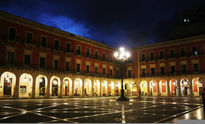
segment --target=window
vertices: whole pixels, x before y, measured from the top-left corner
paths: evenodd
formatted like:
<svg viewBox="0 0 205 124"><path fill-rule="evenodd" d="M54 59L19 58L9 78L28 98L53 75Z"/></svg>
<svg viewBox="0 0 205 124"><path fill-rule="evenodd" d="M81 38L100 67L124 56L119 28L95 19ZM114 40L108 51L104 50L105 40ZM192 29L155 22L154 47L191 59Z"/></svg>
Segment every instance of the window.
<svg viewBox="0 0 205 124"><path fill-rule="evenodd" d="M132 78L131 77L132 73L131 75L131 70L128 70L128 78Z"/></svg>
<svg viewBox="0 0 205 124"><path fill-rule="evenodd" d="M174 74L175 72L175 66L171 66L171 74Z"/></svg>
<svg viewBox="0 0 205 124"><path fill-rule="evenodd" d="M27 32L26 35L26 43L31 43L32 41L32 33L31 32Z"/></svg>
<svg viewBox="0 0 205 124"><path fill-rule="evenodd" d="M165 73L165 68L164 67L160 67L161 76L162 75L166 74Z"/></svg>
<svg viewBox="0 0 205 124"><path fill-rule="evenodd" d="M81 49L81 47L79 45L77 48L77 55L80 55Z"/></svg>
<svg viewBox="0 0 205 124"><path fill-rule="evenodd" d="M41 39L41 46L45 48L46 46L46 42L47 38L44 36L42 36Z"/></svg>
<svg viewBox="0 0 205 124"><path fill-rule="evenodd" d="M145 61L145 54L142 54L141 58L142 56L141 60L144 61Z"/></svg>
<svg viewBox="0 0 205 124"><path fill-rule="evenodd" d="M80 64L78 62L77 67L77 72L80 72Z"/></svg>
<svg viewBox="0 0 205 124"><path fill-rule="evenodd" d="M181 48L180 50L181 56L185 56L186 55L185 52L185 48Z"/></svg>
<svg viewBox="0 0 205 124"><path fill-rule="evenodd" d="M110 54L110 59L112 62L112 54Z"/></svg>
<svg viewBox="0 0 205 124"><path fill-rule="evenodd" d="M20 93L26 93L26 86L20 86Z"/></svg>
<svg viewBox="0 0 205 124"><path fill-rule="evenodd" d="M103 75L107 74L104 72L106 71L104 67L103 70Z"/></svg>
<svg viewBox="0 0 205 124"><path fill-rule="evenodd" d="M89 69L90 69L89 65L86 65L86 73L89 73Z"/></svg>
<svg viewBox="0 0 205 124"><path fill-rule="evenodd" d="M112 69L110 69L110 76L112 76Z"/></svg>
<svg viewBox="0 0 205 124"><path fill-rule="evenodd" d="M89 57L90 55L90 49L88 47L86 50L86 56Z"/></svg>
<svg viewBox="0 0 205 124"><path fill-rule="evenodd" d="M24 57L25 61L24 59L24 64L28 66L30 65L30 55L25 55L25 59Z"/></svg>
<svg viewBox="0 0 205 124"><path fill-rule="evenodd" d="M174 58L174 51L172 50L170 50L170 58Z"/></svg>
<svg viewBox="0 0 205 124"><path fill-rule="evenodd" d="M16 29L12 28L9 28L9 40L16 40Z"/></svg>
<svg viewBox="0 0 205 124"><path fill-rule="evenodd" d="M98 74L98 67L96 65L95 70L95 74Z"/></svg>
<svg viewBox="0 0 205 124"><path fill-rule="evenodd" d="M151 53L150 55L150 59L151 61L154 60L154 53Z"/></svg>
<svg viewBox="0 0 205 124"><path fill-rule="evenodd" d="M59 48L59 40L54 40L54 49L58 50Z"/></svg>
<svg viewBox="0 0 205 124"><path fill-rule="evenodd" d="M54 69L58 69L58 60L54 60Z"/></svg>
<svg viewBox="0 0 205 124"><path fill-rule="evenodd" d="M186 65L181 65L182 73L186 73Z"/></svg>
<svg viewBox="0 0 205 124"><path fill-rule="evenodd" d="M198 72L198 64L193 64L193 68L194 72Z"/></svg>
<svg viewBox="0 0 205 124"><path fill-rule="evenodd" d="M98 51L95 51L95 57L97 60L98 56Z"/></svg>
<svg viewBox="0 0 205 124"><path fill-rule="evenodd" d="M192 55L198 55L197 47L192 47Z"/></svg>
<svg viewBox="0 0 205 124"><path fill-rule="evenodd" d="M146 69L142 69L142 76L145 76L146 74Z"/></svg>
<svg viewBox="0 0 205 124"><path fill-rule="evenodd" d="M40 57L40 68L45 68L45 58L44 57Z"/></svg>
<svg viewBox="0 0 205 124"><path fill-rule="evenodd" d="M107 59L106 58L106 56L104 52L103 54L103 60Z"/></svg>
<svg viewBox="0 0 205 124"><path fill-rule="evenodd" d="M7 52L7 60L8 64L13 64L14 58L14 52Z"/></svg>
<svg viewBox="0 0 205 124"><path fill-rule="evenodd" d="M67 43L66 46L66 52L70 52L70 43Z"/></svg>
<svg viewBox="0 0 205 124"><path fill-rule="evenodd" d="M164 57L164 52L162 51L160 51L160 59L163 59Z"/></svg>
<svg viewBox="0 0 205 124"><path fill-rule="evenodd" d="M66 62L66 71L70 71L70 62Z"/></svg>
<svg viewBox="0 0 205 124"><path fill-rule="evenodd" d="M151 75L154 76L155 74L155 68L151 68Z"/></svg>

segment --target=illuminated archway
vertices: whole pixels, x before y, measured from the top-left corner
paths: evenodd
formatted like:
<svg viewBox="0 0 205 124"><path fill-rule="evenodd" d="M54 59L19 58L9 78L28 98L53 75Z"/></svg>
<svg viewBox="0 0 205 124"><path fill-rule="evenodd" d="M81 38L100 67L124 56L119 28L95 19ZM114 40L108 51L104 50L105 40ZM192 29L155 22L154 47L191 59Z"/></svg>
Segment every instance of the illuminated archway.
<svg viewBox="0 0 205 124"><path fill-rule="evenodd" d="M84 84L84 95L87 96L92 96L92 88L91 90L92 86L92 83L90 79L85 79Z"/></svg>
<svg viewBox="0 0 205 124"><path fill-rule="evenodd" d="M63 80L63 96L72 96L72 82L71 78L67 77L66 76Z"/></svg>
<svg viewBox="0 0 205 124"><path fill-rule="evenodd" d="M158 85L156 80L151 80L149 84L150 86L150 95L153 96L157 96L158 94Z"/></svg>
<svg viewBox="0 0 205 124"><path fill-rule="evenodd" d="M169 89L170 91L170 95L173 96L179 96L179 90L178 83L176 79L172 79L169 81L169 85L170 89Z"/></svg>
<svg viewBox="0 0 205 124"><path fill-rule="evenodd" d="M33 79L31 75L26 73L24 73L20 76L19 85L19 98L25 97L29 98L27 97L32 97L32 89Z"/></svg>
<svg viewBox="0 0 205 124"><path fill-rule="evenodd" d="M140 86L141 95L144 96L148 94L147 85L147 81L141 81Z"/></svg>
<svg viewBox="0 0 205 124"><path fill-rule="evenodd" d="M131 90L131 95L136 96L137 94L137 84L135 82L131 82L129 85Z"/></svg>
<svg viewBox="0 0 205 124"><path fill-rule="evenodd" d="M195 78L193 78L192 83L192 87L193 95L196 96L202 95L203 89L202 83L199 81L199 77Z"/></svg>
<svg viewBox="0 0 205 124"><path fill-rule="evenodd" d="M191 93L190 87L190 83L188 79L187 78L183 78L182 80L181 78L180 84L181 88L181 92L182 96L189 96Z"/></svg>
<svg viewBox="0 0 205 124"><path fill-rule="evenodd" d="M100 81L99 80L95 80L94 83L93 90L94 94L92 95L96 96L100 96Z"/></svg>
<svg viewBox="0 0 205 124"><path fill-rule="evenodd" d="M74 96L82 96L82 80L80 78L76 78L74 82Z"/></svg>
<svg viewBox="0 0 205 124"><path fill-rule="evenodd" d="M116 96L120 95L121 86L120 82L116 82L115 87L115 94Z"/></svg>
<svg viewBox="0 0 205 124"><path fill-rule="evenodd" d="M113 81L112 80L109 84L108 88L108 92L109 96L114 96L115 92L115 85Z"/></svg>
<svg viewBox="0 0 205 124"><path fill-rule="evenodd" d="M50 82L50 90L51 96L60 96L60 78L56 76L52 76L54 77L51 77Z"/></svg>
<svg viewBox="0 0 205 124"><path fill-rule="evenodd" d="M1 88L0 89L0 96L14 96L14 92L16 85L16 77L14 73L10 72L5 72L1 75L0 82L1 80L0 85L0 87L3 87Z"/></svg>
<svg viewBox="0 0 205 124"><path fill-rule="evenodd" d="M101 92L102 96L106 96L107 94L108 86L106 85L108 85L107 81L102 81L101 84Z"/></svg>
<svg viewBox="0 0 205 124"><path fill-rule="evenodd" d="M36 79L36 86L35 90L36 90L35 96L37 97L46 96L47 95L47 91L48 81L47 77L43 75L38 75Z"/></svg>
<svg viewBox="0 0 205 124"><path fill-rule="evenodd" d="M159 89L162 97L163 96L167 96L168 94L167 85L167 81L165 80L161 80L159 83Z"/></svg>

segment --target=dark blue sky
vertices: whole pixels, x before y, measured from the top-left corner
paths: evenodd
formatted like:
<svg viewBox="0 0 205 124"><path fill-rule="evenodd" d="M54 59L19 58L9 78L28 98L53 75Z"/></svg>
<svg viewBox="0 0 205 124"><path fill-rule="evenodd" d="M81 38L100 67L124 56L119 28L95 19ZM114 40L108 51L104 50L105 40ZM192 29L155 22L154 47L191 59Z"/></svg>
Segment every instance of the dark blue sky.
<svg viewBox="0 0 205 124"><path fill-rule="evenodd" d="M116 47L123 45L128 46L126 47L137 46L147 44L163 40L169 38L169 31L175 23L174 14L178 11L190 8L194 5L202 2L205 0L0 0L0 10L2 10L13 14L19 16L44 24L69 32L94 40Z"/></svg>

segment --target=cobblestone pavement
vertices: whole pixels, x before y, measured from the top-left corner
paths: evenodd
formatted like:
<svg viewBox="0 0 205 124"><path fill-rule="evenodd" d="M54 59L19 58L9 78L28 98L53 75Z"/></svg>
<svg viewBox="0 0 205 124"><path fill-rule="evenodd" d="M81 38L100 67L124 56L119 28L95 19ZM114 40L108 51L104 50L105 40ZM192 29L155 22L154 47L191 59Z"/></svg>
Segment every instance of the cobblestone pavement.
<svg viewBox="0 0 205 124"><path fill-rule="evenodd" d="M116 97L96 97L92 98L67 98L45 99L0 99L0 123L8 123L6 122L14 123L40 123L67 123L71 122L86 123L142 123L165 122L176 122L178 118L182 120L191 118L192 116L199 120L203 120L204 116L203 111L193 113L192 111L196 110L202 106L201 98L197 97L146 97L136 98L132 97L129 102L122 102L116 101ZM185 115L190 112L192 112L189 117Z"/></svg>

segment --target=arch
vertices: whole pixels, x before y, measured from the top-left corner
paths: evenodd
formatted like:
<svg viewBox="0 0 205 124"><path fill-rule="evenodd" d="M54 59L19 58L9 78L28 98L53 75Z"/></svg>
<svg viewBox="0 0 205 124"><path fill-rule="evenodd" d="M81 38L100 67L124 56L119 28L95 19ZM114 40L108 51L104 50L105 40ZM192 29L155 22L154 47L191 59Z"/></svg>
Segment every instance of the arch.
<svg viewBox="0 0 205 124"><path fill-rule="evenodd" d="M120 82L116 82L115 87L115 94L116 96L120 95L120 91L121 87Z"/></svg>
<svg viewBox="0 0 205 124"><path fill-rule="evenodd" d="M36 78L36 85L35 83L36 87L35 89L36 91L35 96L38 97L46 96L47 95L48 81L47 77L44 75L38 75Z"/></svg>
<svg viewBox="0 0 205 124"><path fill-rule="evenodd" d="M108 88L108 92L109 96L113 96L115 93L115 85L113 81L112 80L109 84Z"/></svg>
<svg viewBox="0 0 205 124"><path fill-rule="evenodd" d="M141 81L140 84L140 92L142 96L144 96L148 94L147 85L147 81Z"/></svg>
<svg viewBox="0 0 205 124"><path fill-rule="evenodd" d="M167 85L167 81L165 80L161 80L159 83L159 90L161 94L161 96L167 96L168 94Z"/></svg>
<svg viewBox="0 0 205 124"><path fill-rule="evenodd" d="M5 72L1 75L0 82L1 80L0 85L0 87L3 87L1 88L0 89L0 96L6 96L11 97L9 96L14 96L14 92L16 85L16 77L14 73L10 72Z"/></svg>
<svg viewBox="0 0 205 124"><path fill-rule="evenodd" d="M96 96L100 96L100 81L98 80L94 80L94 84L93 89L94 94L92 95Z"/></svg>
<svg viewBox="0 0 205 124"><path fill-rule="evenodd" d="M63 80L63 96L72 96L72 79L68 77L65 77Z"/></svg>
<svg viewBox="0 0 205 124"><path fill-rule="evenodd" d="M90 79L85 79L84 84L84 95L87 96L92 96L92 83Z"/></svg>
<svg viewBox="0 0 205 124"><path fill-rule="evenodd" d="M180 83L181 91L180 91L183 97L184 96L189 96L191 94L190 83L188 79L186 78L182 78L184 79L181 79Z"/></svg>
<svg viewBox="0 0 205 124"><path fill-rule="evenodd" d="M80 78L76 78L74 81L74 96L82 96L82 80Z"/></svg>
<svg viewBox="0 0 205 124"><path fill-rule="evenodd" d="M107 94L108 88L108 84L106 80L105 80L101 82L101 92L102 96L106 96Z"/></svg>
<svg viewBox="0 0 205 124"><path fill-rule="evenodd" d="M132 96L136 96L137 94L137 84L135 82L131 82L129 85L131 90L131 94Z"/></svg>
<svg viewBox="0 0 205 124"><path fill-rule="evenodd" d="M202 95L202 92L203 88L202 84L199 80L199 77L195 77L197 78L193 78L192 81L192 88L193 94L194 96L198 96Z"/></svg>
<svg viewBox="0 0 205 124"><path fill-rule="evenodd" d="M60 84L60 78L56 76L52 76L50 80L50 95L53 96L60 96L60 86L61 82Z"/></svg>
<svg viewBox="0 0 205 124"><path fill-rule="evenodd" d="M149 84L150 86L150 95L153 96L157 96L158 94L158 85L156 80L151 80Z"/></svg>
<svg viewBox="0 0 205 124"><path fill-rule="evenodd" d="M178 83L176 79L171 79L169 82L169 86L170 90L169 88L170 92L170 95L173 96L179 96L179 90Z"/></svg>
<svg viewBox="0 0 205 124"><path fill-rule="evenodd" d="M26 73L24 73L20 76L19 85L19 98L26 97L26 98L31 97L32 97L32 92L33 78L30 74Z"/></svg>

